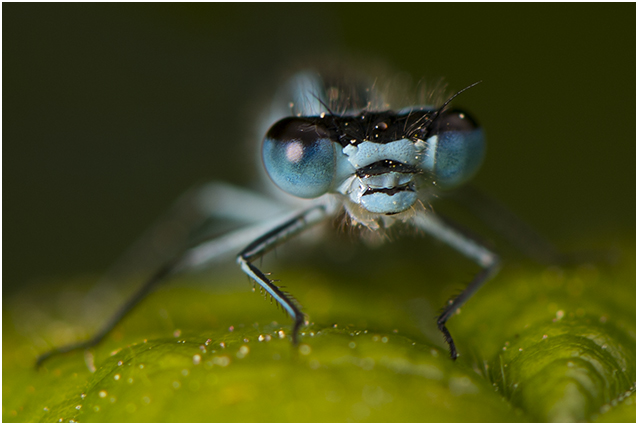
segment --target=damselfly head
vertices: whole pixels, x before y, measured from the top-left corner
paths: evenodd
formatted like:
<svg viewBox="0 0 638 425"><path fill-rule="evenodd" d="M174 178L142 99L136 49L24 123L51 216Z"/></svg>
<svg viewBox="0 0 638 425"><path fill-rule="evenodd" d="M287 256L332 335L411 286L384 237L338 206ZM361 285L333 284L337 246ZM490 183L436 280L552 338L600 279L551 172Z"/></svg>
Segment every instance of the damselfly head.
<svg viewBox="0 0 638 425"><path fill-rule="evenodd" d="M273 125L267 133L262 146L262 158L267 172L277 186L288 193L301 198L315 198L328 194L336 196L341 199L354 221L370 226L376 226L378 216L394 216L399 219L416 208L420 208L433 194L435 189L445 189L461 185L475 174L483 158L484 143L482 131L466 113L456 110L446 111L445 107L464 89L448 99L441 107L414 106L396 111L390 110L376 111L363 108L338 114L329 109L329 90L320 90L322 83L318 79L304 85L313 88L315 101L313 112L318 108L324 108L320 114L284 118Z"/></svg>

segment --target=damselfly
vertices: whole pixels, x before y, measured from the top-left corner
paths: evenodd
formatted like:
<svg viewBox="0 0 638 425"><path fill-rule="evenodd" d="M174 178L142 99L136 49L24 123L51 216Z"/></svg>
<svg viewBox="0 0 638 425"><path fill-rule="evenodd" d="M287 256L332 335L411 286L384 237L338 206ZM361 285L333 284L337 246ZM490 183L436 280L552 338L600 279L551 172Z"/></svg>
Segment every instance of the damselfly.
<svg viewBox="0 0 638 425"><path fill-rule="evenodd" d="M159 283L178 273L209 265L229 253L234 253L240 268L284 308L293 320L291 336L293 345L298 343L300 330L304 323L304 313L294 299L255 265L255 261L296 235L345 211L348 224L379 233L398 223L421 230L446 243L480 266L480 270L463 291L446 305L436 322L450 349L451 358L456 360L458 353L445 322L498 270L499 256L477 239L437 214L430 206L438 192L458 188L473 177L482 162L485 144L483 131L466 112L448 108L453 99L476 83L433 105L416 103L407 107L393 104L391 89L368 77L337 75L304 71L294 75L277 93L269 118L269 125L261 146L261 156L265 170L278 189L291 196L281 196L275 201L220 183L209 184L192 193L189 199L195 201L203 218L212 219L230 215L240 216L247 225L210 240L200 241L175 255L161 267L141 287L91 339L56 349L41 356L38 365L53 354L95 346Z"/></svg>

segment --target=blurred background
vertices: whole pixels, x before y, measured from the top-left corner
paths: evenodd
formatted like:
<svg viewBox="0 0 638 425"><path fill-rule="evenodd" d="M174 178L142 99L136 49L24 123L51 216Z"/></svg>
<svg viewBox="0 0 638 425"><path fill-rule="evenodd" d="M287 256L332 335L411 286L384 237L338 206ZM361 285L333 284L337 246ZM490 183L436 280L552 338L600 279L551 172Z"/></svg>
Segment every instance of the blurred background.
<svg viewBox="0 0 638 425"><path fill-rule="evenodd" d="M443 77L453 91L479 80L484 81L454 103L465 108L484 126L489 141L487 159L475 184L508 205L519 216L563 247L595 246L604 240L605 247L635 238L635 92L635 4L319 4L221 4L8 4L3 5L3 296L27 285L103 272L183 192L196 184L217 179L248 186L252 178L250 137L263 96L269 93L280 72L299 59L328 54L378 58L397 70L434 82Z"/></svg>

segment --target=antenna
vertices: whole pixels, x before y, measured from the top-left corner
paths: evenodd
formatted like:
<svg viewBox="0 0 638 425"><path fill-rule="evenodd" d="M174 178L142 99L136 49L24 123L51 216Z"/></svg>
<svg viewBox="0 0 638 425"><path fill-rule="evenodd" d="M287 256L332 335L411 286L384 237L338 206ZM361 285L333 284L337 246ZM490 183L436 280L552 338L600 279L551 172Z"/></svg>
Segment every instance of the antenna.
<svg viewBox="0 0 638 425"><path fill-rule="evenodd" d="M469 89L474 87L482 82L482 80L480 80L460 90L454 94L437 110L432 119L431 122L435 121L436 119L447 105L454 99L459 95Z"/></svg>

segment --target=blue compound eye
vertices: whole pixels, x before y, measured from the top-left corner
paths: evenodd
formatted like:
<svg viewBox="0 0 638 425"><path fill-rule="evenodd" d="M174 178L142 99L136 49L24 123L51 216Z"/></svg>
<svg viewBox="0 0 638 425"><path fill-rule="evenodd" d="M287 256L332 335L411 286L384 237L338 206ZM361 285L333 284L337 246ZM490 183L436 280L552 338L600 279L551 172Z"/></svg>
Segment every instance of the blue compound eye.
<svg viewBox="0 0 638 425"><path fill-rule="evenodd" d="M303 198L313 198L323 195L331 189L335 174L336 164L336 156L335 145L330 139L328 130L314 119L310 118L296 118L292 117L281 120L272 126L267 133L263 143L262 152L264 165L269 176L278 187L292 195Z"/></svg>
<svg viewBox="0 0 638 425"><path fill-rule="evenodd" d="M432 125L428 140L431 144L436 146L434 172L436 184L443 189L456 187L464 183L476 174L483 160L485 148L485 143L483 131L467 113L457 110L443 112Z"/></svg>

